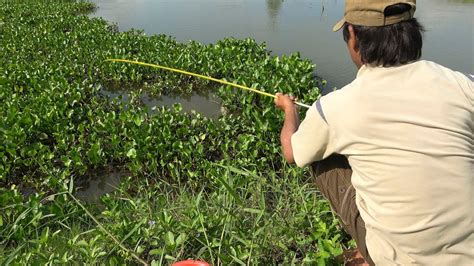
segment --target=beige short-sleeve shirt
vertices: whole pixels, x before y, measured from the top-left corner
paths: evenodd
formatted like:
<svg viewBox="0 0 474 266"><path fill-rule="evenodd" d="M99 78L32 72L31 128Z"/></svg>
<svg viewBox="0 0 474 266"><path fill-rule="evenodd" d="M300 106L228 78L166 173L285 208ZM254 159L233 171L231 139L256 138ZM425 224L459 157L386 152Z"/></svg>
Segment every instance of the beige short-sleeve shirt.
<svg viewBox="0 0 474 266"><path fill-rule="evenodd" d="M353 170L352 182L356 192L356 202L367 229L366 241L369 253L377 265L406 265L411 264L434 265L473 265L474 261L474 102L474 83L469 77L429 61L418 61L402 66L385 68L363 66L352 83L319 99L308 111L298 130L292 137L292 145L295 161L300 167L328 157L332 152L346 155Z"/></svg>

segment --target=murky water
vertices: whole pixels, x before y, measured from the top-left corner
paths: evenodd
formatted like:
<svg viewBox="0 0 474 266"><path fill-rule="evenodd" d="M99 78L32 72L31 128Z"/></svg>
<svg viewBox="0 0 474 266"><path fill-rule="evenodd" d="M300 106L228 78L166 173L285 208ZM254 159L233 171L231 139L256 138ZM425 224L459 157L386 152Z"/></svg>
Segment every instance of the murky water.
<svg viewBox="0 0 474 266"><path fill-rule="evenodd" d="M163 95L158 97L152 96L144 92L140 96L140 100L142 104L148 107L148 112L151 114L155 112L155 109L163 106L168 108L172 108L174 104L179 103L182 107L184 112L188 112L195 111L209 118L217 118L222 115L223 107L222 108L220 98L210 92L204 92L200 94L196 93L189 95ZM130 99L126 88L114 89L108 89L104 88L102 92L105 96L112 100L119 97L123 103L129 103Z"/></svg>
<svg viewBox="0 0 474 266"><path fill-rule="evenodd" d="M205 43L212 43L229 36L240 38L250 37L262 42L266 42L270 50L277 54L286 54L297 51L301 52L302 56L310 59L317 65L316 74L328 80L328 88L341 87L353 80L357 71L349 58L341 33L332 33L332 27L343 15L344 1L339 0L181 0L93 0L99 7L93 16L99 16L118 24L121 31L135 28L144 29L147 34L167 34L175 37L180 41L196 40ZM435 61L453 69L467 73L474 73L474 36L473 32L474 0L418 0L416 17L426 26L423 59Z"/></svg>
<svg viewBox="0 0 474 266"><path fill-rule="evenodd" d="M75 185L78 189L75 195L77 198L89 202L97 202L102 195L109 193L115 190L120 184L121 180L125 178L131 174L126 171L122 171L111 167L107 167L102 169L98 169L92 173L87 176L77 180Z"/></svg>

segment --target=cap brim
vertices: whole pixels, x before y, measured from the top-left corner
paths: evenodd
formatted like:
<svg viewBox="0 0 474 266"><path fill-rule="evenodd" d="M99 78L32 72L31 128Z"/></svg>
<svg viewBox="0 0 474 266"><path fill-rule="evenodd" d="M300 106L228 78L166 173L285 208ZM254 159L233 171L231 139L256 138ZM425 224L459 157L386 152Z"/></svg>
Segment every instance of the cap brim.
<svg viewBox="0 0 474 266"><path fill-rule="evenodd" d="M341 19L338 23L337 22L333 28L333 31L336 32L340 30L344 25L345 21L344 17L342 20Z"/></svg>

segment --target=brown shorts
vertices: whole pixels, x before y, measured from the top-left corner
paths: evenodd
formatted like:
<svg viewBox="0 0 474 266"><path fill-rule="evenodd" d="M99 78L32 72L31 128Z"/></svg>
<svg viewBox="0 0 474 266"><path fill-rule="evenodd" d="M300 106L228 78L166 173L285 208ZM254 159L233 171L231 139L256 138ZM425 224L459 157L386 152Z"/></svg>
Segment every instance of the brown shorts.
<svg viewBox="0 0 474 266"><path fill-rule="evenodd" d="M370 265L374 265L367 250L365 237L366 233L365 224L361 217L355 202L355 190L351 183L351 177L352 171L348 162L345 156L335 154L321 161L311 164L312 174L315 179L315 183L322 194L328 200L333 211L339 218L343 228L355 241L359 251L365 259Z"/></svg>

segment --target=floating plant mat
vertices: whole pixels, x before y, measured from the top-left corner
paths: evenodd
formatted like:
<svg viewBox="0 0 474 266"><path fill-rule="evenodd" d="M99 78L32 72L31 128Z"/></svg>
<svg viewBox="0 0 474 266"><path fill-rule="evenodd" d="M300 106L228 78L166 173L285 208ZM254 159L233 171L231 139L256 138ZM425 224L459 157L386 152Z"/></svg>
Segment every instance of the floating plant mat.
<svg viewBox="0 0 474 266"><path fill-rule="evenodd" d="M124 59L107 59L106 62L110 62L131 64L149 67L169 71L169 72L180 73L181 75L185 75L189 78L192 77L214 82L220 84L225 85L230 88L236 88L271 98L278 98L273 94L253 87L250 87L233 82L230 82L224 79L220 79L209 76L187 71L188 70L179 69L160 65L156 64L152 64L143 62ZM304 104L297 101L293 101L297 105L309 109L311 105Z"/></svg>
<svg viewBox="0 0 474 266"><path fill-rule="evenodd" d="M0 40L0 117L0 139L0 264L36 265L72 263L126 265L142 262L158 265L169 265L181 259L200 258L214 265L255 265L331 263L334 257L342 252L343 239L327 203L320 200L310 182L306 171L287 164L282 157L279 141L282 113L275 109L272 98L221 86L215 87L209 82L153 68L128 64L104 63L107 58L120 58L161 64L259 89L271 94L281 91L299 96L304 103L314 102L319 95L319 82L313 78L314 64L295 53L287 56L272 56L264 45L250 39L227 39L207 45L194 42L180 43L168 35L147 36L139 31L119 32L105 20L75 15L89 5L81 1L0 1L0 16L4 22ZM154 108L153 95L198 95L207 88L218 96L229 113L215 119L183 112L178 108ZM107 95L104 88L109 81L145 85L140 87L125 86L113 95ZM99 197L101 206L84 202ZM24 197L19 189L19 183L32 188L23 190Z"/></svg>

